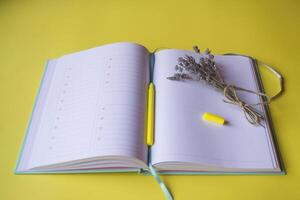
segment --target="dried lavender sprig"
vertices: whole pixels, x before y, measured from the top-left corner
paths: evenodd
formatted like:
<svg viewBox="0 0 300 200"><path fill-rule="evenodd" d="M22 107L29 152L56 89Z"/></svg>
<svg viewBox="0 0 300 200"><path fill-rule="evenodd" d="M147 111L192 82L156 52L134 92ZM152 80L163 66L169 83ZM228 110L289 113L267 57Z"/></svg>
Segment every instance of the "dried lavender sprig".
<svg viewBox="0 0 300 200"><path fill-rule="evenodd" d="M209 50L206 51L206 57L204 57L200 58L199 62L195 62L197 61L191 56L186 55L186 56L178 58L178 65L175 66L175 70L176 72L173 76L169 77L168 78L168 79L173 80L181 80L191 79L199 81L202 80L211 85L219 89L224 89L225 85L224 81L220 75L216 66L215 62L213 61L213 57Z"/></svg>
<svg viewBox="0 0 300 200"><path fill-rule="evenodd" d="M179 81L190 80L203 81L209 85L223 92L225 97L228 100L223 100L224 102L229 103L240 106L244 112L246 118L250 123L255 125L258 124L263 125L259 122L264 119L262 115L254 110L251 105L246 104L244 101L240 100L238 96L236 91L239 90L252 93L261 96L266 96L265 94L259 93L245 89L229 85L226 84L221 75L214 61L214 57L209 49L205 49L204 56L200 58L199 62L196 62L195 58L191 56L187 55L183 57L178 57L178 65L175 66L176 73L172 76L167 78L171 80L175 80ZM195 53L200 53L199 47L194 47ZM263 104L267 102L262 102L254 105Z"/></svg>

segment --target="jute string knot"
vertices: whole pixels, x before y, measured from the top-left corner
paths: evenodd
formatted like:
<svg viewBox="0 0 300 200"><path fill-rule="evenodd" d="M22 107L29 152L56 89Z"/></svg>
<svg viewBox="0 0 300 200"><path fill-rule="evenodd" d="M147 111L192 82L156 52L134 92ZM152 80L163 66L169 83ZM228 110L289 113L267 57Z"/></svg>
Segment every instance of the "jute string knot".
<svg viewBox="0 0 300 200"><path fill-rule="evenodd" d="M260 121L264 119L262 115L253 108L253 106L256 106L270 103L270 98L266 94L253 91L238 87L230 85L228 85L224 87L224 91L223 91L225 99L223 100L226 104L227 103L239 106L243 111L248 122L254 125L260 125ZM254 94L258 96L265 97L263 101L259 103L253 104L248 104L242 100L238 97L237 92L238 90L244 92L246 92Z"/></svg>

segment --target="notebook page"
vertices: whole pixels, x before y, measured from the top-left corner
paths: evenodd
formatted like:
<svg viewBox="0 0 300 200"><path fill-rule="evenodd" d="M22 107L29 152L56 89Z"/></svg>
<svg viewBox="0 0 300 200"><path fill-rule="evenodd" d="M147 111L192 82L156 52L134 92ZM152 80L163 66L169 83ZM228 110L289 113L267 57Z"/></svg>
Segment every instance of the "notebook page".
<svg viewBox="0 0 300 200"><path fill-rule="evenodd" d="M193 55L196 59L201 56L190 51L170 50L164 50L155 54L154 81L156 88L156 99L155 144L152 149L152 161L154 164L162 162L187 162L210 166L229 168L244 168L255 169L257 168L266 169L275 167L274 158L270 144L270 139L266 128L259 126L253 126L246 120L243 112L238 106L227 104L222 101L223 97L223 93L218 91L207 85L195 81L177 82L165 78L174 74L174 67L177 63L178 57L186 55ZM215 60L226 83L257 91L256 81L253 72L252 64L250 59L242 56L216 56ZM229 123L223 126L216 125L202 120L202 116L204 112L210 112L224 117ZM257 96L244 93L238 93L247 103L255 103L259 101ZM257 107L257 111L262 111L262 107Z"/></svg>
<svg viewBox="0 0 300 200"><path fill-rule="evenodd" d="M85 159L98 156L108 156L112 155L133 157L146 162L147 160L147 149L144 143L144 122L146 99L146 90L149 76L148 59L149 55L147 50L143 47L132 43L118 43L116 44L108 45L64 56L56 60L52 79L49 88L44 108L31 149L31 153L29 157L28 168L29 168L81 159Z"/></svg>

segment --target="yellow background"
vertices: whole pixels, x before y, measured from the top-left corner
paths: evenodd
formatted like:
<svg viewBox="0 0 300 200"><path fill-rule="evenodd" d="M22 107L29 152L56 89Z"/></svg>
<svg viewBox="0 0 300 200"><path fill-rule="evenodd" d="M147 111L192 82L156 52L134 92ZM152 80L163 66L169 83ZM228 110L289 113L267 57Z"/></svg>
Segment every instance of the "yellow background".
<svg viewBox="0 0 300 200"><path fill-rule="evenodd" d="M47 175L14 175L13 172L43 71L46 59L112 42L125 41L133 41L143 44L152 50L158 47L166 47L190 49L196 43L202 48L209 47L215 53L236 52L254 56L274 66L284 75L286 82L286 90L283 96L271 104L271 111L280 147L288 174L284 176L168 176L164 177L176 200L189 199L241 199L245 200L260 199L300 199L300 157L299 102L300 82L299 49L300 1L218 1L214 0L196 1L87 1L28 1L0 0L0 195L0 200L64 199L68 200L85 199L150 199L164 199L163 194L152 177L133 174ZM277 89L276 80L264 73L264 77L269 93Z"/></svg>

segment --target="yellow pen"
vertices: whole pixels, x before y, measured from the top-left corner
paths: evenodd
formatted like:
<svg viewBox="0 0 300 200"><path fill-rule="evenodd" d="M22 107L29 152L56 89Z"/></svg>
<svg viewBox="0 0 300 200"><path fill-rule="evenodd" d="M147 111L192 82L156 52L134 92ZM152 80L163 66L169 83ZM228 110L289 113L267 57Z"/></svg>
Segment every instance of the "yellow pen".
<svg viewBox="0 0 300 200"><path fill-rule="evenodd" d="M146 138L146 143L148 146L152 146L154 143L154 119L155 101L155 91L154 84L152 83L150 83L148 87L148 93L147 110L147 121Z"/></svg>

